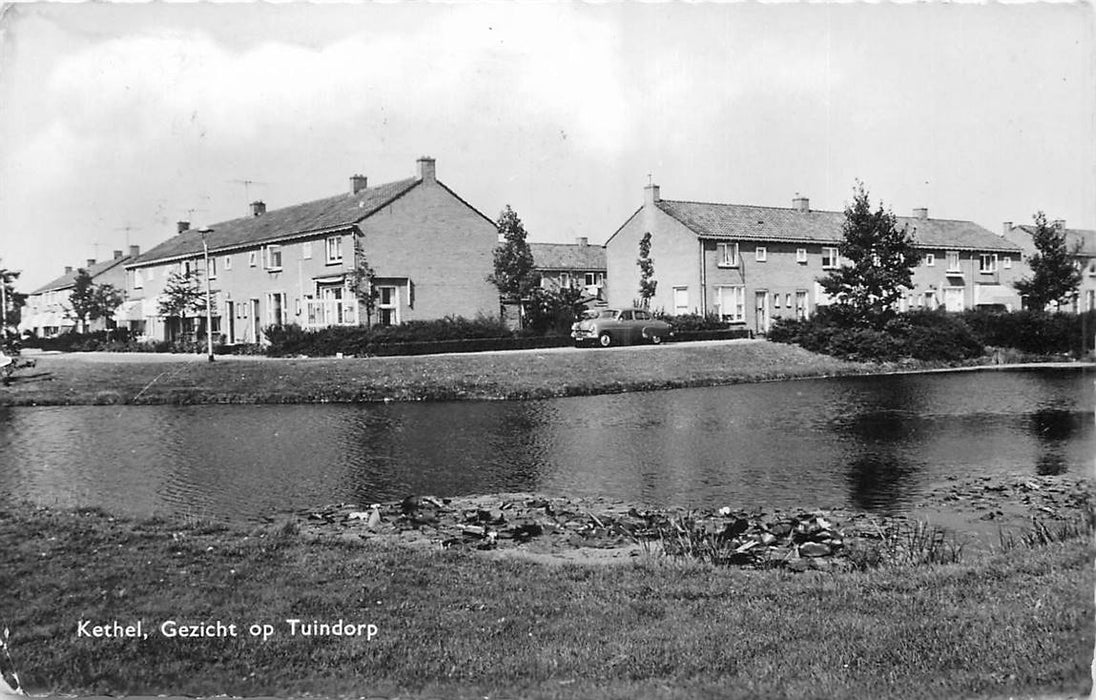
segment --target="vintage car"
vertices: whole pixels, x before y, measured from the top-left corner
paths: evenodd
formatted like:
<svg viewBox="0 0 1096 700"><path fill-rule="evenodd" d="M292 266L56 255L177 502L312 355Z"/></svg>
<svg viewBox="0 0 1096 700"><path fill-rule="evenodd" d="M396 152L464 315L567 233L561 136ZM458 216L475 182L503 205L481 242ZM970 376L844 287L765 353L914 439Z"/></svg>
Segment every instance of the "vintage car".
<svg viewBox="0 0 1096 700"><path fill-rule="evenodd" d="M646 340L657 345L673 334L670 324L653 317L648 310L634 308L616 309L602 308L587 310L580 321L572 325L572 337L577 345L595 342L603 348L618 344L640 343Z"/></svg>

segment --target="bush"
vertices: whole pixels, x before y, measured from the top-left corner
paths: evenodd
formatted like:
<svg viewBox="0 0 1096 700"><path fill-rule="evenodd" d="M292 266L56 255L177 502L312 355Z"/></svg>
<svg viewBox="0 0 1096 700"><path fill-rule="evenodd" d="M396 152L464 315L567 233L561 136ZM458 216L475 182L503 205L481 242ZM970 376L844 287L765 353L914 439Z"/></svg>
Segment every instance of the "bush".
<svg viewBox="0 0 1096 700"><path fill-rule="evenodd" d="M729 329L730 325L715 314L702 315L698 314L684 314L675 316L666 314L656 314L656 317L670 324L675 332L713 331Z"/></svg>
<svg viewBox="0 0 1096 700"><path fill-rule="evenodd" d="M382 348L395 345L508 338L513 334L500 319L482 317L471 319L451 316L442 319L426 321L411 321L395 326L383 326L368 328L361 326L334 326L313 330L305 330L294 324L268 327L263 331L269 343L266 353L272 356L306 355L313 356L330 356L340 353L351 355L387 354Z"/></svg>
<svg viewBox="0 0 1096 700"><path fill-rule="evenodd" d="M983 345L960 318L942 311L915 311L898 314L879 329L856 324L838 309L823 308L814 316L805 320L777 319L768 336L772 341L799 345L809 350L850 360L895 361L907 358L931 361L958 361L980 356L984 351Z"/></svg>
<svg viewBox="0 0 1096 700"><path fill-rule="evenodd" d="M1078 355L1093 348L1093 336L1096 331L1096 312L1090 311L1082 314L1060 313L1027 310L1010 312L1000 312L980 310L967 310L960 316L983 344L996 347L1010 348L1037 355L1073 354Z"/></svg>

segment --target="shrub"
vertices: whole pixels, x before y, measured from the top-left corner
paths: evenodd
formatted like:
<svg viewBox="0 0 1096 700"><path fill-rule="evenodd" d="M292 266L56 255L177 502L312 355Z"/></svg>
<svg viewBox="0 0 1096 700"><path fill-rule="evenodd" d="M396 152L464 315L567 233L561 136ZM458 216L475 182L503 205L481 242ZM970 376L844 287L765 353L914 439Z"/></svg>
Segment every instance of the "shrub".
<svg viewBox="0 0 1096 700"><path fill-rule="evenodd" d="M1060 313L1027 310L1010 312L1000 312L981 310L969 310L962 313L962 318L982 343L996 347L1010 348L1037 355L1048 355L1070 353L1077 355L1093 348L1093 335L1096 331L1096 312L1090 311L1082 314Z"/></svg>
<svg viewBox="0 0 1096 700"><path fill-rule="evenodd" d="M698 314L684 314L675 316L666 314L656 314L657 317L671 325L675 332L711 331L728 329L730 325L722 320L717 314L702 315Z"/></svg>

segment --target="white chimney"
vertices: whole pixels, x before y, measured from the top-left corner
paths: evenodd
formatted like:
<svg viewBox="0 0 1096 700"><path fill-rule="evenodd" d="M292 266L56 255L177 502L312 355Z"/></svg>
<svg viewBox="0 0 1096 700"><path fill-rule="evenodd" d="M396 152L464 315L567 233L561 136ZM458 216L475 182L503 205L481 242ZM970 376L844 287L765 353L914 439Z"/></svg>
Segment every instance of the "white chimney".
<svg viewBox="0 0 1096 700"><path fill-rule="evenodd" d="M435 159L429 156L422 156L417 161L419 177L423 182L436 182L436 170Z"/></svg>
<svg viewBox="0 0 1096 700"><path fill-rule="evenodd" d="M793 200L793 208L801 212L807 213L810 211L809 202L809 198L803 197L797 195Z"/></svg>

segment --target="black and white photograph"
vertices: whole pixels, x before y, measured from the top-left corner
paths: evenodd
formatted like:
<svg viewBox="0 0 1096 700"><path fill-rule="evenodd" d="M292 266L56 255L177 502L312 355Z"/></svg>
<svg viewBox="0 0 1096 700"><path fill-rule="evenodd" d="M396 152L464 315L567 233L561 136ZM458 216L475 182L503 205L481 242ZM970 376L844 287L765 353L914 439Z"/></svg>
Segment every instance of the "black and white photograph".
<svg viewBox="0 0 1096 700"><path fill-rule="evenodd" d="M1096 9L1091 2L558 2L7 2L0 14L0 697L334 698L388 700L980 699L1078 700L1092 695L1096 664Z"/></svg>

